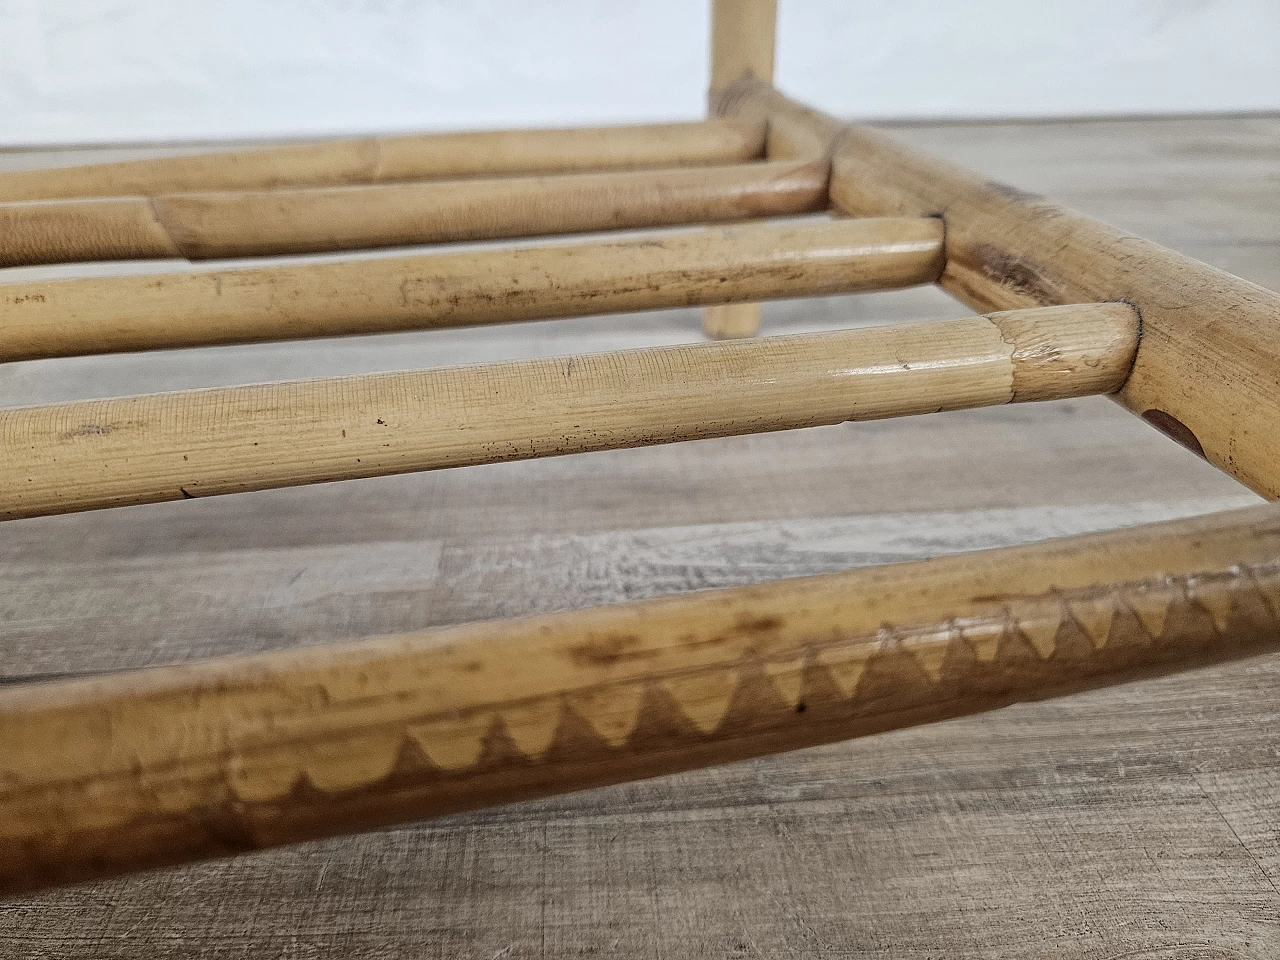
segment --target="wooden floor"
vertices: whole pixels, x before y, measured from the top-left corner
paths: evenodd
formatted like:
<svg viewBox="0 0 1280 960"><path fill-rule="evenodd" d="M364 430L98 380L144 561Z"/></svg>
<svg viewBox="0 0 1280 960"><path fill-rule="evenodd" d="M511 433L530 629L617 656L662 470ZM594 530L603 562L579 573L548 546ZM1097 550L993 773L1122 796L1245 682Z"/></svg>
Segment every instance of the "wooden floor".
<svg viewBox="0 0 1280 960"><path fill-rule="evenodd" d="M44 895L0 905L0 958L280 958L314 960L616 956L646 958L1231 958L1280 956L1280 656L800 753ZM307 644L779 578L1245 506L1257 498L1107 401L1097 398L623 451L7 523L0 528L0 672L7 683ZM910 140L1280 290L1280 118L902 127ZM693 310L488 329L0 365L0 405L698 340ZM942 294L932 290L768 305L768 334L965 314ZM0 168L73 161L75 156L0 153ZM23 269L12 277L70 272Z"/></svg>

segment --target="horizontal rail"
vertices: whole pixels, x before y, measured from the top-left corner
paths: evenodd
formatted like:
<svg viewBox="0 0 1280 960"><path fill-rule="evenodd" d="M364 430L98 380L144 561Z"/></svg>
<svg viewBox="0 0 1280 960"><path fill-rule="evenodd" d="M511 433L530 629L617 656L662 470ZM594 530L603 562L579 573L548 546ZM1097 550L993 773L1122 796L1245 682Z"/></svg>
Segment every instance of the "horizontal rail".
<svg viewBox="0 0 1280 960"><path fill-rule="evenodd" d="M0 890L9 893L257 849L842 740L1275 649L1280 639L1280 513L1267 507L1016 547L595 609L0 691Z"/></svg>
<svg viewBox="0 0 1280 960"><path fill-rule="evenodd" d="M842 126L750 79L727 91L720 109L756 122L776 123L830 146L833 162L831 202L854 215L938 215L946 222L947 264L939 284L974 310L1013 309L1062 303L1124 300L1134 304L1143 318L1143 335L1131 378L1116 397L1126 408L1266 497L1280 498L1280 294L1032 195L923 154L879 132L855 125Z"/></svg>
<svg viewBox="0 0 1280 960"><path fill-rule="evenodd" d="M0 411L0 518L15 518L475 464L787 429L962 408L1110 392L1124 382L1137 341L1137 320L1129 306L1105 303L910 325L438 369L169 393Z"/></svg>
<svg viewBox="0 0 1280 960"><path fill-rule="evenodd" d="M643 171L405 183L365 186L46 201L0 204L0 267L66 262L183 257L190 259L304 253L738 220L810 212L827 208L828 163L803 161Z"/></svg>
<svg viewBox="0 0 1280 960"><path fill-rule="evenodd" d="M682 231L627 240L260 266L0 284L0 362L99 353L375 333L481 324L896 288L934 281L941 270L942 227L938 220L887 218L790 225L752 224L729 228Z"/></svg>
<svg viewBox="0 0 1280 960"><path fill-rule="evenodd" d="M625 169L735 163L760 157L764 141L764 124L725 118L700 122L563 129L542 129L372 137L25 171L0 172L0 202L103 196L149 195L222 190L251 190L538 173L563 173L607 169Z"/></svg>

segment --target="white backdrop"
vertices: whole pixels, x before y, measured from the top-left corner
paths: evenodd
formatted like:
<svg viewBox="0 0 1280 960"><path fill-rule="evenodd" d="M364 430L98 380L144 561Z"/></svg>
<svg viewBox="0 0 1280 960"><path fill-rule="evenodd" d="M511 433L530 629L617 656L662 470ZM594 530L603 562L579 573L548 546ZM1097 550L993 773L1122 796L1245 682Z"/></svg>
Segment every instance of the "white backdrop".
<svg viewBox="0 0 1280 960"><path fill-rule="evenodd" d="M0 0L0 144L21 144L286 135L691 117L701 114L706 75L707 9L701 0L188 0ZM833 112L856 117L984 117L1280 109L1280 0L781 0L777 84Z"/></svg>

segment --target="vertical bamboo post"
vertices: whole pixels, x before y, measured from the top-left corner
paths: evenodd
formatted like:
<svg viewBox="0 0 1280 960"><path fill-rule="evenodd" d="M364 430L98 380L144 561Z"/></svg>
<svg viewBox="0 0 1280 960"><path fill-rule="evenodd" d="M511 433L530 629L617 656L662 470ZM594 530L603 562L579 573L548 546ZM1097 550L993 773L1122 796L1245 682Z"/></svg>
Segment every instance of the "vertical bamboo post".
<svg viewBox="0 0 1280 960"><path fill-rule="evenodd" d="M717 93L746 74L771 83L773 76L777 0L712 0L710 96L714 98ZM707 336L717 339L755 336L760 329L761 307L757 302L711 306L704 310L703 329Z"/></svg>
<svg viewBox="0 0 1280 960"><path fill-rule="evenodd" d="M713 0L712 7L711 92L715 94L747 74L768 82L772 82L774 67L776 0Z"/></svg>

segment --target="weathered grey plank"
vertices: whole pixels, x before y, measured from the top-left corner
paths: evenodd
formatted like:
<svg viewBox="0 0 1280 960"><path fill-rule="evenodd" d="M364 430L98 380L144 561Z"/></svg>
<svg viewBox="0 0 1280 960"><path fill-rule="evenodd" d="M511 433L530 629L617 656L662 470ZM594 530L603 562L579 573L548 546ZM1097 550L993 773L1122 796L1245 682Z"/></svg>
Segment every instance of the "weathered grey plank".
<svg viewBox="0 0 1280 960"><path fill-rule="evenodd" d="M120 555L86 548L59 559L32 560L20 549L6 556L3 568L11 589L0 597L0 647L9 651L5 673L11 678L112 669L342 640L449 624L590 606L700 589L734 586L1001 545L1231 508L1248 498L1228 495L1213 499L914 513L877 513L809 519L782 519L585 533L531 532L525 535L378 540L371 542L229 547L174 553L162 550ZM117 548L115 540L99 539L95 543Z"/></svg>

